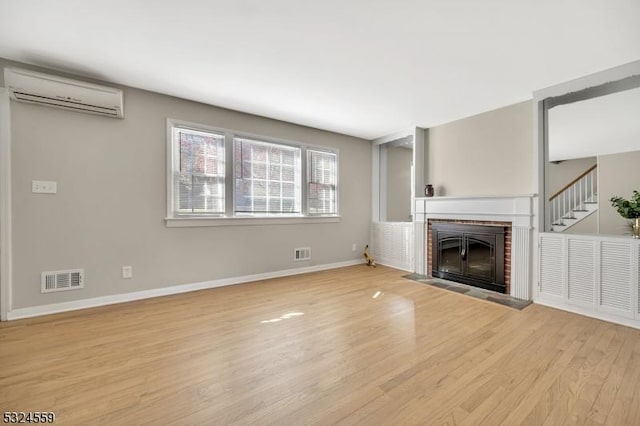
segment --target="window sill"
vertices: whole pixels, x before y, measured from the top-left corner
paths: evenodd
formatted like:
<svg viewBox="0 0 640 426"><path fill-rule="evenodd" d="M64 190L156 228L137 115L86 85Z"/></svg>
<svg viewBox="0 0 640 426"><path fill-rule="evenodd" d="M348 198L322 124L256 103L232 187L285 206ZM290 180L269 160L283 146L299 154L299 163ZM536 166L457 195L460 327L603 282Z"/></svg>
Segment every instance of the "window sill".
<svg viewBox="0 0 640 426"><path fill-rule="evenodd" d="M165 218L166 227L200 227L223 226L245 226L268 225L314 224L325 223L335 223L340 222L342 216L307 216L285 217L217 217L213 218L209 217L183 217L177 218L173 217Z"/></svg>

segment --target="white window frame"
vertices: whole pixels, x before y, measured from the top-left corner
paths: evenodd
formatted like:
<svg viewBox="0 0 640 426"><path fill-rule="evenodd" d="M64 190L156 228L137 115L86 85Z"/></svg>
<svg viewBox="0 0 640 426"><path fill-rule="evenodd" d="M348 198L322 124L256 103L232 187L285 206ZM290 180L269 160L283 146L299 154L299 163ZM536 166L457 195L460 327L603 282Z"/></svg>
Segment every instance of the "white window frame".
<svg viewBox="0 0 640 426"><path fill-rule="evenodd" d="M232 172L234 181L233 200L233 214L237 217L243 217L247 216L256 217L297 217L304 216L305 208L305 202L303 198L304 191L302 190L302 186L305 182L302 172L305 161L302 157L306 150L299 145L294 145L286 143L282 143L274 142L265 138L250 138L244 135L234 134L233 141L233 157ZM245 140L258 143L284 146L301 150L300 151L300 171L301 175L299 176L300 184L300 190L298 195L300 196L300 213L294 213L290 214L282 213L238 212L235 211L236 205L235 179L236 169L235 159L236 151L236 139Z"/></svg>
<svg viewBox="0 0 640 426"><path fill-rule="evenodd" d="M306 200L307 204L306 209L306 214L310 216L316 216L320 217L334 214L338 214L339 210L339 156L337 151L332 150L324 148L312 147L311 146L306 149L304 153L306 157L304 161L307 166L310 164L310 160L311 156L309 151L313 151L322 153L335 154L336 158L336 174L335 195L336 213L327 214L317 213L311 213L308 204L308 193L306 196ZM311 170L305 170L306 176L304 180L305 191L308 191L309 186L311 179Z"/></svg>
<svg viewBox="0 0 640 426"><path fill-rule="evenodd" d="M339 222L341 218L339 207L340 182L339 173L339 161L340 155L338 149L308 144L207 125L168 118L166 125L166 132L167 136L166 147L167 162L166 169L166 181L167 193L165 222L168 227L195 227L249 225L319 223ZM301 149L301 213L292 215L282 214L244 213L235 214L235 167L234 138L243 138L263 142L294 147ZM174 207L175 199L174 176L176 161L176 153L173 137L173 131L174 127L189 129L197 131L225 134L225 214L187 215L177 215ZM309 178L307 168L308 158L307 149L332 153L336 155L336 214L327 215L309 214L307 192Z"/></svg>
<svg viewBox="0 0 640 426"><path fill-rule="evenodd" d="M171 180L172 212L171 215L175 217L185 217L189 216L202 217L208 217L221 216L225 212L216 212L197 214L199 213L179 213L179 209L176 205L176 184L174 179L179 172L180 167L180 145L173 139L176 133L175 130L180 130L191 131L195 133L210 134L218 137L222 136L224 140L223 147L225 149L224 168L224 184L222 193L222 197L226 205L227 187L226 183L228 166L226 162L227 157L226 152L226 136L223 132L217 131L211 128L197 127L182 124L178 125L171 125L171 133L170 137L172 142L171 145L171 170L172 174L167 181Z"/></svg>

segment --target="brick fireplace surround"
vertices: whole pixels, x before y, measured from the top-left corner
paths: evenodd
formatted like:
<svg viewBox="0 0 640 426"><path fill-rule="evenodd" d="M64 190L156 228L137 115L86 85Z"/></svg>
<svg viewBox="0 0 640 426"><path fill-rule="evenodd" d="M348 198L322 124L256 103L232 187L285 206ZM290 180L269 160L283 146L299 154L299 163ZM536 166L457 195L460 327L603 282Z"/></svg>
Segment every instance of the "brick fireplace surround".
<svg viewBox="0 0 640 426"><path fill-rule="evenodd" d="M464 224L468 224L490 226L497 226L505 228L504 243L504 274L506 289L506 294L510 294L511 270L511 250L512 228L512 223L510 222L471 220L459 220L437 219L428 219L427 233L425 238L426 242L425 252L428 253L427 258L427 264L426 275L431 275L433 265L432 260L433 254L431 249L432 245L432 223L436 222L441 223Z"/></svg>
<svg viewBox="0 0 640 426"><path fill-rule="evenodd" d="M430 275L432 262L431 245L431 223L442 222L500 226L505 227L505 283L507 287L507 294L523 300L532 300L531 284L533 276L532 245L535 204L536 200L535 195L518 195L514 196L451 196L424 198L415 198L415 271L419 274Z"/></svg>

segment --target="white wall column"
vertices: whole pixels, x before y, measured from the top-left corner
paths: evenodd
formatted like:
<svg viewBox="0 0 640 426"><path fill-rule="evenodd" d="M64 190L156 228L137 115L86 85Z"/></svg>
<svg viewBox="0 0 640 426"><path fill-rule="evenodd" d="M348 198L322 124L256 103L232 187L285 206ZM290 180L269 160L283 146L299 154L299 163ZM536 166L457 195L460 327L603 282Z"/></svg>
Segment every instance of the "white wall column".
<svg viewBox="0 0 640 426"><path fill-rule="evenodd" d="M414 241L415 245L414 254L415 252L414 261L414 267L415 273L423 275L427 274L426 273L426 257L428 253L425 249L426 239L426 222L416 220L414 223Z"/></svg>
<svg viewBox="0 0 640 426"><path fill-rule="evenodd" d="M528 226L512 226L511 257L511 296L525 300L532 300L531 281L532 272L531 269L532 261L531 238L532 228Z"/></svg>

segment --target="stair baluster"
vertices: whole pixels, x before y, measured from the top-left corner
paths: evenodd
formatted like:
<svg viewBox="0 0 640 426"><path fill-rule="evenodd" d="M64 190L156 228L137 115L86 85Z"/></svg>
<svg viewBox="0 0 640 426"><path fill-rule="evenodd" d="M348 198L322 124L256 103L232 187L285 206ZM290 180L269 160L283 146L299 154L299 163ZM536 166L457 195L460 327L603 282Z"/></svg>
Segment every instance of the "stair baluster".
<svg viewBox="0 0 640 426"><path fill-rule="evenodd" d="M576 219L576 212L592 212L593 208L587 208L587 205L592 205L597 203L597 165L594 165L549 198L551 219L550 223L552 230L560 232L577 222L570 219ZM573 223L568 224L567 220ZM585 217L589 214L580 216Z"/></svg>

